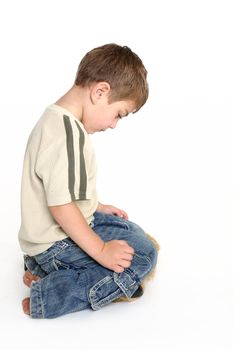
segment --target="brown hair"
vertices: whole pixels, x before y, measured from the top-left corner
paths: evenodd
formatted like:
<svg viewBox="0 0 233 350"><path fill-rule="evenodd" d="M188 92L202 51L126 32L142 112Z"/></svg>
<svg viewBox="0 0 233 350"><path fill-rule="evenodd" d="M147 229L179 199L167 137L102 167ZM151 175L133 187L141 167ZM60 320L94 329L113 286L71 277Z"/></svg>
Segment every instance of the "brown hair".
<svg viewBox="0 0 233 350"><path fill-rule="evenodd" d="M116 44L108 44L95 48L86 54L80 62L75 80L75 84L84 87L89 85L92 83L105 81L109 83L111 88L109 99L109 103L110 103L122 100L131 100L136 103L136 110L139 110L145 103L148 97L148 84L146 79L147 75L147 72L140 58L127 46L120 46Z"/></svg>

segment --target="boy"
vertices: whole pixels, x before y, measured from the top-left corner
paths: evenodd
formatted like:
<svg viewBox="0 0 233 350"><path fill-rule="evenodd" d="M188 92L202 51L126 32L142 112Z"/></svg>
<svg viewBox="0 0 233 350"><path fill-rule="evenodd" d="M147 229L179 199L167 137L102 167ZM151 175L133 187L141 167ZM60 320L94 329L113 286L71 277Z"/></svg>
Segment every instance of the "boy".
<svg viewBox="0 0 233 350"><path fill-rule="evenodd" d="M87 308L97 310L107 304L124 296L130 298L141 294L140 283L156 265L157 253L154 245L141 228L128 220L126 212L113 206L98 203L96 192L96 170L94 154L88 134L116 127L118 120L139 110L148 98L147 72L140 58L127 47L114 44L108 44L94 49L86 54L80 63L74 84L69 91L54 104L48 107L34 128L29 138L26 150L23 169L21 196L21 214L22 218L19 236L20 245L25 254L25 266L27 270L24 277L24 282L31 287L30 297L23 300L23 311L34 318L51 318Z"/></svg>

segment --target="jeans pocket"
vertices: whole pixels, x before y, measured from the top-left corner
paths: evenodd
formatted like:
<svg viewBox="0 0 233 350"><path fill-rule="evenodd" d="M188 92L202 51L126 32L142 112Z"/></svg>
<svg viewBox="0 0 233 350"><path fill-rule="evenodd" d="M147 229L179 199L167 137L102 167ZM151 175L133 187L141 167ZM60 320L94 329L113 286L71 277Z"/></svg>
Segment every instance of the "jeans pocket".
<svg viewBox="0 0 233 350"><path fill-rule="evenodd" d="M70 269L70 265L63 262L56 258L54 258L53 261L53 265L56 270L66 270Z"/></svg>
<svg viewBox="0 0 233 350"><path fill-rule="evenodd" d="M55 271L62 270L67 270L72 269L72 266L69 264L67 264L60 260L55 257L52 257L52 258L41 265L41 268L48 274Z"/></svg>
<svg viewBox="0 0 233 350"><path fill-rule="evenodd" d="M44 271L48 274L52 272L57 271L58 269L57 265L53 258L49 260L40 265L43 270Z"/></svg>
<svg viewBox="0 0 233 350"><path fill-rule="evenodd" d="M104 306L110 303L121 296L123 296L123 293L116 283L114 281L113 276L109 275L99 281L90 289L89 296L90 303L93 310L98 310Z"/></svg>

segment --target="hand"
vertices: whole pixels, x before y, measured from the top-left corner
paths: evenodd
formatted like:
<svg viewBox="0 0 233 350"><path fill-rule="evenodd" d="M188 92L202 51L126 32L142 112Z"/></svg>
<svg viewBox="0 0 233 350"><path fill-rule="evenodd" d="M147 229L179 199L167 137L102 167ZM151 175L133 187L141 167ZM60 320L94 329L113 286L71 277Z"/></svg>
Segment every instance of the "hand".
<svg viewBox="0 0 233 350"><path fill-rule="evenodd" d="M102 250L99 255L94 259L103 266L117 273L119 273L123 272L125 268L128 268L131 264L133 257L134 253L134 249L133 248L129 246L127 242L123 240L114 240L106 242L105 242Z"/></svg>
<svg viewBox="0 0 233 350"><path fill-rule="evenodd" d="M115 215L127 220L128 220L128 216L126 212L111 205L106 205L99 203L98 204L97 211L112 215Z"/></svg>

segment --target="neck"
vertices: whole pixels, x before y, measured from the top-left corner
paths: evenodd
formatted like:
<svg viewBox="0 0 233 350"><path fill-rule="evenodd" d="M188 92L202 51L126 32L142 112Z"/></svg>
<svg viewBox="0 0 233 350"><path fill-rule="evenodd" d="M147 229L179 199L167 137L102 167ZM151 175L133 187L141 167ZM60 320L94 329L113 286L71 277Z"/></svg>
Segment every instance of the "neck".
<svg viewBox="0 0 233 350"><path fill-rule="evenodd" d="M82 121L83 109L82 100L83 102L84 96L84 89L75 85L70 89L66 93L54 103L66 109L70 112L80 121Z"/></svg>

